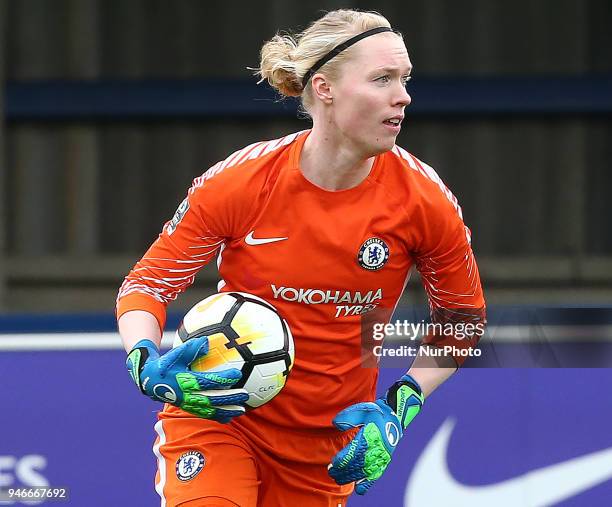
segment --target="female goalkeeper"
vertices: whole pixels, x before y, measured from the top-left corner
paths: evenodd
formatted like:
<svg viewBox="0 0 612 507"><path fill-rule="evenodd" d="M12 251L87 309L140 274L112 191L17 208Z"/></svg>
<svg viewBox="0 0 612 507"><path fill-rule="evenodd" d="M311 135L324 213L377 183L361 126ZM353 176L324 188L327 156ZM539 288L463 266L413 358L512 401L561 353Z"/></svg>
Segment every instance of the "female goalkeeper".
<svg viewBox="0 0 612 507"><path fill-rule="evenodd" d="M485 306L477 269L458 202L431 167L394 144L411 99L405 88L413 69L403 39L380 14L339 9L323 16L297 36L277 35L262 46L259 74L284 96L299 96L313 128L271 141L259 142L237 151L196 178L172 220L126 278L118 294L117 317L133 379L143 393L166 404L155 427L158 436L154 449L158 462L156 488L165 506L314 507L342 507L353 490L363 495L383 473L404 431L421 409L424 399L453 373L464 357L460 352L475 346L479 333L461 340L451 336L426 336L423 347L452 347L453 353L435 363L429 357L418 357L406 375L389 387L385 397L375 400L377 370L361 361L370 323L388 320L403 291L413 265L420 271L436 324L483 324ZM189 362L207 352L206 338L192 340L162 356L158 350L168 304L192 283L199 269L216 257L219 268L219 290L248 292L267 300L288 320L295 340L295 366L283 391L266 405L245 414L245 391L230 388L240 376L234 369L214 376L203 373L189 374Z"/></svg>

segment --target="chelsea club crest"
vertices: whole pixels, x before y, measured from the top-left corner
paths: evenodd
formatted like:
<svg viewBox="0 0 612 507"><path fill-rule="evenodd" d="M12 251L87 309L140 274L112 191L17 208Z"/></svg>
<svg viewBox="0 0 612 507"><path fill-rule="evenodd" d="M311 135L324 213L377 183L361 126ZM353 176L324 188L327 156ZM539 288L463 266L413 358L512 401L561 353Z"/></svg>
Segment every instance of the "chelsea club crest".
<svg viewBox="0 0 612 507"><path fill-rule="evenodd" d="M201 452L192 450L181 455L176 464L176 472L177 478L181 481L187 481L195 477L205 465L205 459Z"/></svg>
<svg viewBox="0 0 612 507"><path fill-rule="evenodd" d="M363 243L359 251L357 260L362 268L369 270L377 270L383 267L389 257L389 247L384 241L378 238L370 238Z"/></svg>

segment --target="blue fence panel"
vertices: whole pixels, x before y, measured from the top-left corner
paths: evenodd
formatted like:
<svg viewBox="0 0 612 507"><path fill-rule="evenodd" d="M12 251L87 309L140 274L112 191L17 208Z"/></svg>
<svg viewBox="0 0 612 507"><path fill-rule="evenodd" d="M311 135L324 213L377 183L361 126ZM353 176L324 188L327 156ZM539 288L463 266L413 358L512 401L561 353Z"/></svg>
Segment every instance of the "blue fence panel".
<svg viewBox="0 0 612 507"><path fill-rule="evenodd" d="M269 86L256 84L253 80L205 80L41 81L15 81L7 83L5 89L5 114L9 121L34 120L126 120L160 118L181 118L185 119L223 116L238 117L295 117L298 102L292 99L281 101ZM413 115L462 115L575 114L601 115L612 113L612 76L594 76L577 77L434 78L416 77L409 85L409 91L414 99L409 112Z"/></svg>

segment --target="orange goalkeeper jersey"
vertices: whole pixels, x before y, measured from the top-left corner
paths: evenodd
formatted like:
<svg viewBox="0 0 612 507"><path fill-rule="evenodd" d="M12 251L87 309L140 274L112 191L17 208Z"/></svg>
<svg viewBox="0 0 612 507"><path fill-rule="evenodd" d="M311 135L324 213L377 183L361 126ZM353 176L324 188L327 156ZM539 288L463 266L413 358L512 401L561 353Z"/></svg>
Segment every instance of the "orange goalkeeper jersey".
<svg viewBox="0 0 612 507"><path fill-rule="evenodd" d="M362 328L369 317L388 319L400 298L413 264L420 270L432 311L462 309L480 314L485 308L479 277L458 202L432 168L397 146L376 158L368 177L357 186L347 190L326 191L306 180L299 168L300 152L310 131L303 131L272 141L255 143L233 154L196 178L172 220L166 223L159 237L127 276L118 294L117 316L132 310L144 310L154 314L163 330L167 304L192 283L199 269L216 257L220 276L219 290L249 292L272 303L288 322L295 340L295 364L284 390L270 402L246 416L262 419L287 428L330 428L333 416L349 404L374 399L377 369L362 365ZM474 343L464 340L464 347Z"/></svg>

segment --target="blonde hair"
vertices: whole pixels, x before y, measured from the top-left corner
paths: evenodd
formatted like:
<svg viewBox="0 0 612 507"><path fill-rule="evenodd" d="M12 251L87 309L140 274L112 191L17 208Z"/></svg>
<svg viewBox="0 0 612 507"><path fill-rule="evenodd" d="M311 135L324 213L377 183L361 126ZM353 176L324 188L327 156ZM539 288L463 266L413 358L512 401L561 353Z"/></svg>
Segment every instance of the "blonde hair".
<svg viewBox="0 0 612 507"><path fill-rule="evenodd" d="M310 68L335 47L356 35L370 29L380 27L390 27L389 21L378 12L365 12L348 9L340 9L327 13L303 31L294 35L278 33L263 45L260 52L260 65L256 72L261 78L259 82L265 80L282 95L288 97L301 97L303 107L307 110L312 106L312 88L307 83L305 89L302 84L303 78ZM317 70L333 80L338 76L339 69L343 62L350 57L350 47L336 56Z"/></svg>

